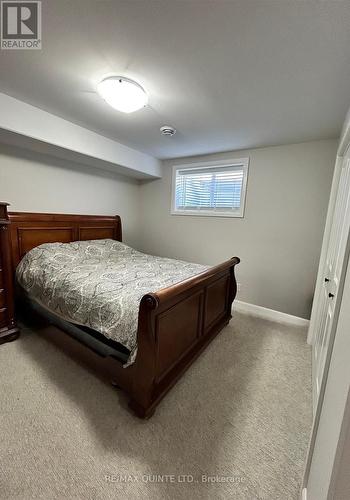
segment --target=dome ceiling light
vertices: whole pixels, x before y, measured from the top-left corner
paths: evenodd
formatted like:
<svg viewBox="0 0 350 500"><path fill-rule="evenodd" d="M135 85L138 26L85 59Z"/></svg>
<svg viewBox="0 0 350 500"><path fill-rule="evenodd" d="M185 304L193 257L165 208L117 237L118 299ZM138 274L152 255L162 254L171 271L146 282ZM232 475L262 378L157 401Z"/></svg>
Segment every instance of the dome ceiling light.
<svg viewBox="0 0 350 500"><path fill-rule="evenodd" d="M139 84L132 80L118 76L114 76L103 79L98 85L97 88L99 94L110 106L119 111L126 113L131 113L140 109L146 105L148 101L148 97L144 89Z"/></svg>

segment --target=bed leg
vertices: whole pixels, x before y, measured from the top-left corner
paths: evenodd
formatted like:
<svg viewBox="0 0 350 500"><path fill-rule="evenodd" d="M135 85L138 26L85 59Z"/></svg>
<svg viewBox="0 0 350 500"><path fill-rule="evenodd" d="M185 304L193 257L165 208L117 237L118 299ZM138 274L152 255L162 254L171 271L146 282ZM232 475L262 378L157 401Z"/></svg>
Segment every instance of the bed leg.
<svg viewBox="0 0 350 500"><path fill-rule="evenodd" d="M145 408L134 400L132 398L129 402L129 407L139 418L144 419L148 419L154 415L155 411L155 406L151 406L147 408Z"/></svg>

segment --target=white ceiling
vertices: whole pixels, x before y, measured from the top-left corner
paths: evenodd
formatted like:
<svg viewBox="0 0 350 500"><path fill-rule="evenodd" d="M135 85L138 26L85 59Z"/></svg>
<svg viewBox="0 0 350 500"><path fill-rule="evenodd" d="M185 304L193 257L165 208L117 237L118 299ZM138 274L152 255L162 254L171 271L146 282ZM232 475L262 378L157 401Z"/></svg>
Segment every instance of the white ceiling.
<svg viewBox="0 0 350 500"><path fill-rule="evenodd" d="M0 50L0 91L10 95L130 146L160 158L166 158L334 137L338 136L345 114L350 103L350 2L339 0L138 0L43 0L43 50ZM96 84L103 76L117 74L137 80L149 93L149 107L129 115L121 114L109 107L95 92ZM179 132L172 138L162 137L158 129L165 124L173 125Z"/></svg>

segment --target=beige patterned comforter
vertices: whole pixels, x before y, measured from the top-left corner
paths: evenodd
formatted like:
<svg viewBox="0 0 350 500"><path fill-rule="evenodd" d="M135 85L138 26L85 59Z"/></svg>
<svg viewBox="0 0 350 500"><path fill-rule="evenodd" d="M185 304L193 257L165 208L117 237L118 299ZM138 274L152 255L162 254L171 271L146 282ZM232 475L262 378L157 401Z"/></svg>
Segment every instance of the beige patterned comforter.
<svg viewBox="0 0 350 500"><path fill-rule="evenodd" d="M176 260L148 255L137 251L118 241L106 239L102 240L81 241L70 243L50 243L41 245L28 252L17 267L16 276L18 282L28 293L30 297L54 313L73 323L89 327L122 344L131 351L126 367L135 360L137 349L137 335L139 306L142 296L150 292L154 292L205 271L208 267Z"/></svg>

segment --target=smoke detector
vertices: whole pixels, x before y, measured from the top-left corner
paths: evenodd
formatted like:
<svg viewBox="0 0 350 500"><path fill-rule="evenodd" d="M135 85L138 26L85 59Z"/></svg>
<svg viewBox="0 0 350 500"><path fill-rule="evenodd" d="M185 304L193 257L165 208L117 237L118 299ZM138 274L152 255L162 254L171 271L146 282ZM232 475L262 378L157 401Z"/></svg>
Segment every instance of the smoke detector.
<svg viewBox="0 0 350 500"><path fill-rule="evenodd" d="M161 134L165 136L171 136L175 135L176 131L176 129L174 127L167 125L163 126L160 129Z"/></svg>

